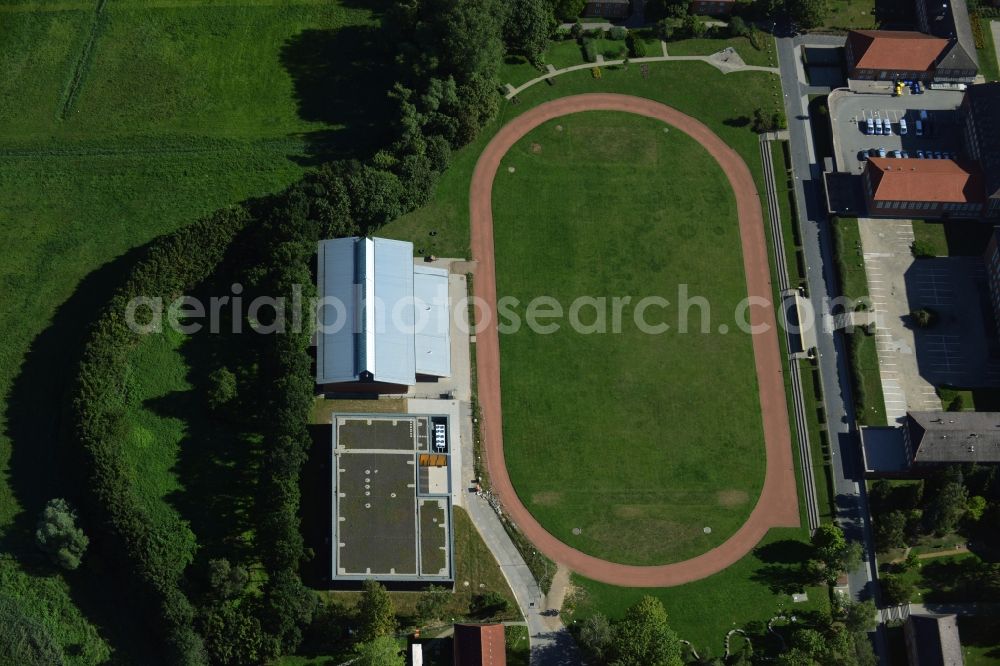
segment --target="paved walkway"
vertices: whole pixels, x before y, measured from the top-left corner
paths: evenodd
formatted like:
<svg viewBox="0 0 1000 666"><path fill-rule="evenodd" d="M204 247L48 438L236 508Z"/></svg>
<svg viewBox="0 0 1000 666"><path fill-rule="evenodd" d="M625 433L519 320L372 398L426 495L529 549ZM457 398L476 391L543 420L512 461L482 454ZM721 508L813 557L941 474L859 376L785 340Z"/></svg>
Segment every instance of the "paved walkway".
<svg viewBox="0 0 1000 666"><path fill-rule="evenodd" d="M735 50L725 49L712 55L680 56L670 56L667 52L667 42L660 41L663 55L629 59L629 64L638 64L656 62L679 61L697 61L704 62L716 68L724 74L746 71L761 71L779 75L779 69L775 67L768 67L747 65ZM516 87L509 83L505 84L507 91L505 98L510 99L531 87L548 79L570 72L592 69L597 66L616 66L624 64L625 60L605 60L600 56L601 63L585 63L571 66L561 69L550 69L545 73Z"/></svg>
<svg viewBox="0 0 1000 666"><path fill-rule="evenodd" d="M474 524L497 561L513 592L528 626L532 666L571 666L582 662L574 641L558 615L559 606L547 602L520 553L511 541L493 508L483 498L470 493L465 505Z"/></svg>
<svg viewBox="0 0 1000 666"><path fill-rule="evenodd" d="M1000 62L1000 21L995 20L990 22L990 26L993 38L997 61Z"/></svg>
<svg viewBox="0 0 1000 666"><path fill-rule="evenodd" d="M686 561L660 566L629 566L596 558L562 543L543 528L519 500L507 471L503 450L499 342L496 318L491 318L477 336L478 395L481 403L483 446L493 488L508 515L539 550L558 563L594 580L624 587L674 586L701 579L727 568L751 551L771 527L799 527L799 518L796 483L777 325L773 307L754 307L749 310L750 324L761 332L752 337L765 444L766 470L762 494L748 519L727 541L707 552ZM743 159L703 123L668 106L644 98L614 94L585 94L559 98L526 111L501 128L484 150L476 164L470 189L471 252L480 265L474 281L475 294L495 310L497 302L492 211L492 185L501 163L511 146L540 124L567 114L596 110L633 113L671 124L702 144L726 175L735 194L748 296L770 305L773 299L761 204L753 178Z"/></svg>

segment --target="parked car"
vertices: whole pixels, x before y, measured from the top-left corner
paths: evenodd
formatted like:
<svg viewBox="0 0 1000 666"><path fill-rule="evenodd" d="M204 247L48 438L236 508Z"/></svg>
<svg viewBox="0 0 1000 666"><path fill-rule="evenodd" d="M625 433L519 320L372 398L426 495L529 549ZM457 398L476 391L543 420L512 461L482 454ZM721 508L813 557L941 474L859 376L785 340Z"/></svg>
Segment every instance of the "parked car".
<svg viewBox="0 0 1000 666"><path fill-rule="evenodd" d="M869 135L875 134L875 129L873 119L869 117L866 120L866 129L865 133Z"/></svg>
<svg viewBox="0 0 1000 666"><path fill-rule="evenodd" d="M878 150L878 156L882 158L886 158L886 149L883 147L879 147Z"/></svg>
<svg viewBox="0 0 1000 666"><path fill-rule="evenodd" d="M900 118L899 123L899 133L901 136L908 134L908 127L905 118Z"/></svg>
<svg viewBox="0 0 1000 666"><path fill-rule="evenodd" d="M907 159L910 157L908 152L905 150L901 151L899 151L903 159Z"/></svg>
<svg viewBox="0 0 1000 666"><path fill-rule="evenodd" d="M874 122L874 134L879 135L883 135L883 130L881 122L881 119L875 117Z"/></svg>
<svg viewBox="0 0 1000 666"><path fill-rule="evenodd" d="M883 132L884 135L891 135L893 134L891 122L890 122L889 118L882 118Z"/></svg>
<svg viewBox="0 0 1000 666"><path fill-rule="evenodd" d="M902 156L901 152L898 150L895 150L891 151L891 156L894 158L901 158Z"/></svg>
<svg viewBox="0 0 1000 666"><path fill-rule="evenodd" d="M925 159L925 154L923 150L917 150L916 153L916 157L919 159Z"/></svg>
<svg viewBox="0 0 1000 666"><path fill-rule="evenodd" d="M920 120L916 120L915 125L915 132L917 136L924 136L924 131L923 122Z"/></svg>
<svg viewBox="0 0 1000 666"><path fill-rule="evenodd" d="M934 158L937 159L943 159L944 157L943 153L940 151L934 151Z"/></svg>
<svg viewBox="0 0 1000 666"><path fill-rule="evenodd" d="M913 92L916 94L923 94L924 90L922 85L920 81L915 81L913 87Z"/></svg>

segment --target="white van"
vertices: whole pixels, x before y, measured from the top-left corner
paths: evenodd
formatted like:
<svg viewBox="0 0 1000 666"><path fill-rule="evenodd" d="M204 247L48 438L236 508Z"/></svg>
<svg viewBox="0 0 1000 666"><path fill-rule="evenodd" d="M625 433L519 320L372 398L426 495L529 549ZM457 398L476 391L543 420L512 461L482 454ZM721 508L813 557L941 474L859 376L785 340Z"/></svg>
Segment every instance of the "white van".
<svg viewBox="0 0 1000 666"><path fill-rule="evenodd" d="M883 134L888 136L893 134L891 122L889 118L882 118L883 130Z"/></svg>
<svg viewBox="0 0 1000 666"><path fill-rule="evenodd" d="M899 118L899 133L901 136L907 134L908 132L907 122L906 122L905 118Z"/></svg>
<svg viewBox="0 0 1000 666"><path fill-rule="evenodd" d="M872 118L868 117L866 120L867 129L866 134L871 135L875 134L874 122Z"/></svg>

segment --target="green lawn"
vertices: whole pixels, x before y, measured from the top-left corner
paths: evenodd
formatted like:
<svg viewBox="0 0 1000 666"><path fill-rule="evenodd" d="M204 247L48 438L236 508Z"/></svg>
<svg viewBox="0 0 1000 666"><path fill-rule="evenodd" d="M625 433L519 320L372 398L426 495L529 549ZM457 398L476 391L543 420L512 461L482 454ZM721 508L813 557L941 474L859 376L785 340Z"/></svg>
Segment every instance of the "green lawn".
<svg viewBox="0 0 1000 666"><path fill-rule="evenodd" d="M508 470L525 504L548 529L565 542L600 557L637 564L677 561L705 551L726 539L748 516L763 482L762 438L751 344L745 334L719 335L715 331L722 322L735 329L733 313L745 290L734 198L725 177L707 153L689 137L656 121L618 113L589 113L556 119L531 132L508 152L493 190L498 294L525 303L537 296L551 296L568 308L575 297L654 296L677 300L679 284L712 304L711 333L700 333L697 309L691 312L691 332L660 335L644 333L631 323L633 308L626 307L621 333L583 335L566 328L553 335L522 330L501 338L501 374ZM658 308L648 321L667 321L674 332L679 328L677 311ZM726 391L725 419L713 419L719 392Z"/></svg>
<svg viewBox="0 0 1000 666"><path fill-rule="evenodd" d="M961 616L958 620L960 638L962 645L965 666L995 666L1000 660L1000 617L992 616Z"/></svg>
<svg viewBox="0 0 1000 666"><path fill-rule="evenodd" d="M872 29L877 28L875 12L876 3L872 0L830 0L826 3L827 11L826 16L821 27L831 29Z"/></svg>
<svg viewBox="0 0 1000 666"><path fill-rule="evenodd" d="M776 56L773 37L762 32L760 36L765 45L764 49L756 49L747 37L715 38L695 38L672 41L667 43L668 54L672 56L695 55L710 55L729 47L734 48L746 64L760 66L777 66Z"/></svg>
<svg viewBox="0 0 1000 666"><path fill-rule="evenodd" d="M973 16L970 20L978 21L981 27L984 45L983 48L977 48L977 52L980 70L986 81L997 81L1000 77L1000 68L998 68L997 56L992 32L990 19L980 18Z"/></svg>
<svg viewBox="0 0 1000 666"><path fill-rule="evenodd" d="M656 62L648 65L648 77L643 78L640 68L634 64L625 69L604 68L602 78L596 81L588 70L569 73L554 78L555 85L538 84L520 93L518 103L504 102L497 119L484 129L480 137L455 154L450 168L442 177L431 203L386 225L379 232L386 237L410 240L439 256L467 256L469 251L468 188L475 162L493 134L505 123L520 113L550 99L587 92L616 92L650 98L673 106L700 119L743 156L762 191L763 184L757 137L748 127L755 107L761 106L767 116L780 108L779 78L768 73L752 72L724 75L709 65L697 62ZM735 90L754 90L756 95L734 95Z"/></svg>
<svg viewBox="0 0 1000 666"><path fill-rule="evenodd" d="M993 232L992 226L982 224L976 221L956 220L943 221L937 220L912 220L915 241L929 249L936 256L982 256Z"/></svg>
<svg viewBox="0 0 1000 666"><path fill-rule="evenodd" d="M60 627L57 638L69 650L71 663L97 663L108 650L93 626L109 637L126 624L98 601L106 592L90 589L86 577L53 575L39 564L30 540L37 511L50 496L74 496L77 478L57 446L62 406L88 323L138 256L133 250L220 207L276 191L299 178L316 152L346 150L371 138L380 117L360 118L356 111L382 79L365 55L371 11L331 2L248 2L240 5L133 0L106 3L98 16L93 2L25 3L0 7L4 38L0 49L0 230L7 247L0 265L1 313L0 390L5 406L0 419L0 535L5 551L17 557L0 559L0 575L41 621ZM168 437L145 439L149 454L140 457L151 476L142 480L151 497L175 495L169 464L175 434L165 423L154 423ZM364 66L327 66L332 55L351 54Z"/></svg>
<svg viewBox="0 0 1000 666"><path fill-rule="evenodd" d="M804 589L794 583L798 576L796 566L808 556L807 529L777 529L771 530L754 553L748 555L724 571L705 579L674 588L623 588L611 586L574 576L572 581L578 588L568 619L578 621L598 610L613 618L621 617L626 609L644 595L651 595L660 599L667 610L670 624L683 639L691 641L700 652L707 648L715 655L723 654L725 633L730 629L742 627L752 621L765 621L782 611L800 612L826 610L829 606L827 590L822 587L805 587L809 601L793 605L789 591Z"/></svg>

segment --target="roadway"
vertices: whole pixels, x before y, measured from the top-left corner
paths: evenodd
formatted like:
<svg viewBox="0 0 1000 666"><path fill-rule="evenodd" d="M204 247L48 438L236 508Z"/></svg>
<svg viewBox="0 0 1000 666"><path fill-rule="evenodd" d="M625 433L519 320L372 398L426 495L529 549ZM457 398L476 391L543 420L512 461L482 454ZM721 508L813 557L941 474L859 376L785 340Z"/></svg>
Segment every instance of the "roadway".
<svg viewBox="0 0 1000 666"><path fill-rule="evenodd" d="M808 114L808 95L829 90L808 86L798 47L803 44L814 46L838 46L843 44L844 37L813 35L776 38L782 87L789 127L791 163L794 175L794 190L805 258L808 290L818 318L817 349L831 450L835 499L836 520L850 539L861 543L864 551L864 564L848 574L849 595L855 599L878 598L875 556L855 421L847 350L842 332L833 330L828 304L839 294L830 224L826 214L822 180L823 165L816 160ZM880 628L873 644L881 662L887 663L884 635Z"/></svg>

